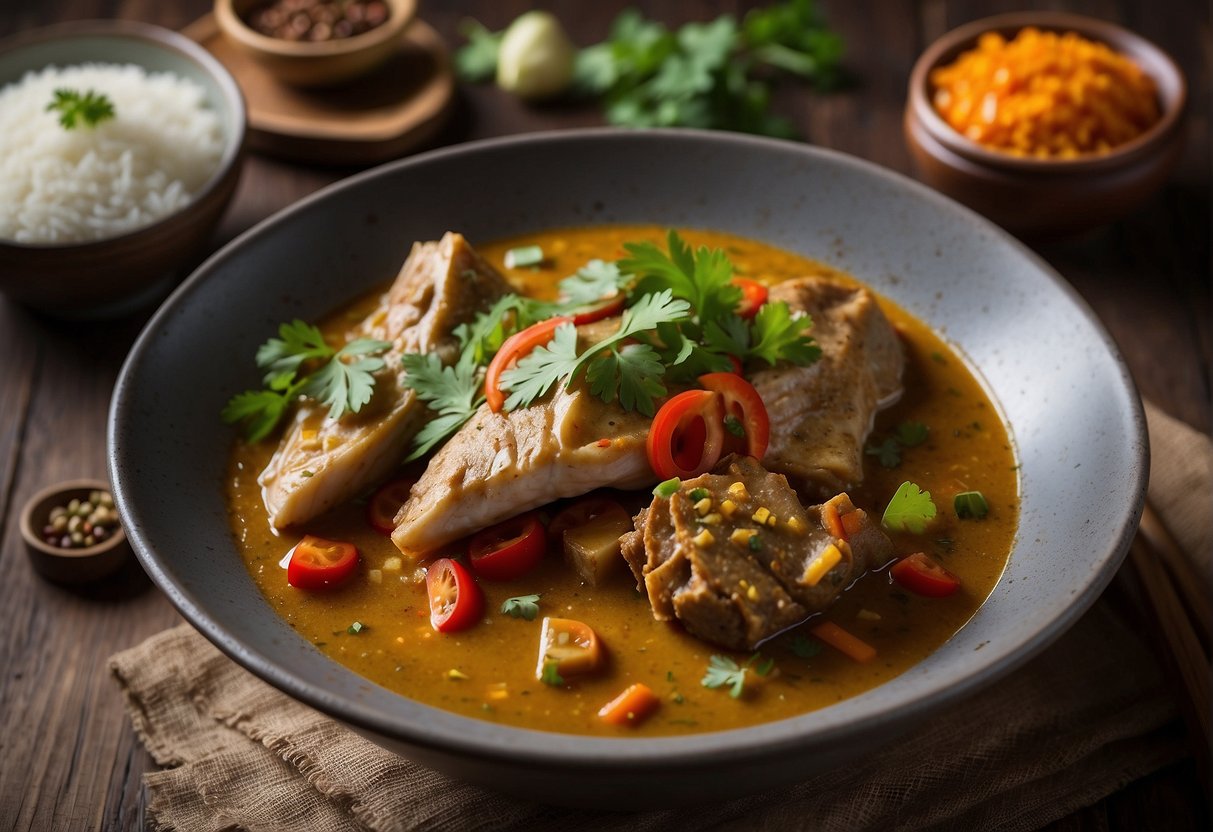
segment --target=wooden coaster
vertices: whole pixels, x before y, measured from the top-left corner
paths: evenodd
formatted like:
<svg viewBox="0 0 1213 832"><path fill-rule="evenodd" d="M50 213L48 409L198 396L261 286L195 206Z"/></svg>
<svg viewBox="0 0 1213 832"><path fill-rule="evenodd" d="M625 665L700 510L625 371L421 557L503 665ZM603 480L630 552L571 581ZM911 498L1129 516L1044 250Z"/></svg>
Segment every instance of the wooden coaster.
<svg viewBox="0 0 1213 832"><path fill-rule="evenodd" d="M424 144L438 132L447 117L455 86L444 42L432 27L417 19L402 34L398 53L376 72L334 89L300 89L280 82L225 38L210 13L183 29L182 33L207 49L232 73L245 96L248 114L248 139L250 147L266 154L301 161L362 165L372 164L398 157Z"/></svg>

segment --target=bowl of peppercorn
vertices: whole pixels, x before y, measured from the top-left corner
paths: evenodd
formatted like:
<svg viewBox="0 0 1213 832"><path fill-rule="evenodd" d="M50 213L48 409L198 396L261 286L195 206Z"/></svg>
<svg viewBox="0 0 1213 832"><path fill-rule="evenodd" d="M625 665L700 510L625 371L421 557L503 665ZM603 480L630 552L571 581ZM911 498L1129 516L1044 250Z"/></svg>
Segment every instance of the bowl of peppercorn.
<svg viewBox="0 0 1213 832"><path fill-rule="evenodd" d="M216 22L226 38L281 81L299 87L332 87L351 81L378 68L398 49L401 36L415 15L417 0L215 0L214 11Z"/></svg>
<svg viewBox="0 0 1213 832"><path fill-rule="evenodd" d="M131 553L108 483L98 480L83 479L60 483L41 490L27 501L20 514L20 530L33 566L38 573L51 580L64 583L80 583L99 579L117 570Z"/></svg>

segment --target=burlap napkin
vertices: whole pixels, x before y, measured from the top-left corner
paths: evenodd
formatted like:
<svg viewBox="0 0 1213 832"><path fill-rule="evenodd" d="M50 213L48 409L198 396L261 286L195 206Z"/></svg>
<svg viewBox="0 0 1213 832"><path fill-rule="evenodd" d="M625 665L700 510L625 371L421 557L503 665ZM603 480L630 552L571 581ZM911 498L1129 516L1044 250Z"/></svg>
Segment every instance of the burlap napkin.
<svg viewBox="0 0 1213 832"><path fill-rule="evenodd" d="M1185 753L1174 700L1142 639L1105 598L1090 613L1044 654L990 689L958 705L873 758L783 790L697 809L627 815L578 812L515 801L452 780L383 750L267 686L226 658L188 626L178 626L110 659L112 673L122 689L137 734L164 770L146 775L148 825L155 829L341 830L486 829L566 830L771 829L807 828L829 830L956 828L1032 830L1092 803ZM1209 439L1152 408L1148 410L1154 457L1151 498L1187 551L1202 553L1209 568L1213 449Z"/></svg>

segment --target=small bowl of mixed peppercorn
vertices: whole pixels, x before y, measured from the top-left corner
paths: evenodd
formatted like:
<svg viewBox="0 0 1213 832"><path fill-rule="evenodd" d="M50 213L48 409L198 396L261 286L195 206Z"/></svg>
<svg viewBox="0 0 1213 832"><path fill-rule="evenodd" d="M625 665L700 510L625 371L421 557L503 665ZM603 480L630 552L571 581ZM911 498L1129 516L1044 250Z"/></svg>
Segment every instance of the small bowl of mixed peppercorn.
<svg viewBox="0 0 1213 832"><path fill-rule="evenodd" d="M957 28L937 40L918 60L911 75L904 123L907 142L921 179L1015 233L1034 238L1066 236L1112 222L1140 206L1164 184L1183 150L1186 85L1181 72L1166 54L1141 36L1108 22L1066 13L1026 12L983 19Z"/></svg>
<svg viewBox="0 0 1213 832"><path fill-rule="evenodd" d="M27 501L20 515L20 530L35 570L46 578L62 583L79 583L99 579L117 570L131 553L108 483L102 481L85 479L60 483L42 490Z"/></svg>
<svg viewBox="0 0 1213 832"><path fill-rule="evenodd" d="M378 68L398 49L401 36L415 15L417 0L216 0L214 7L216 21L227 39L250 56L281 81L298 87L330 87L349 82Z"/></svg>

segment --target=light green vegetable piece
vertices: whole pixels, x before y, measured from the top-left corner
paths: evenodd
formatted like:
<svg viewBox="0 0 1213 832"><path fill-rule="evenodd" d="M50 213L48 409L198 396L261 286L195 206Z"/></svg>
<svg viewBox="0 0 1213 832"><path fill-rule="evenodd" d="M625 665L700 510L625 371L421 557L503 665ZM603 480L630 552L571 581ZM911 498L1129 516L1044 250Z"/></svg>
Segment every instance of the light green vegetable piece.
<svg viewBox="0 0 1213 832"><path fill-rule="evenodd" d="M553 97L566 90L572 80L576 50L558 20L550 13L543 11L530 11L518 17L505 31L498 55L496 80L499 87L524 99L535 100Z"/></svg>

